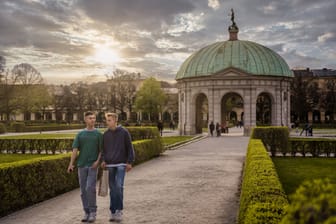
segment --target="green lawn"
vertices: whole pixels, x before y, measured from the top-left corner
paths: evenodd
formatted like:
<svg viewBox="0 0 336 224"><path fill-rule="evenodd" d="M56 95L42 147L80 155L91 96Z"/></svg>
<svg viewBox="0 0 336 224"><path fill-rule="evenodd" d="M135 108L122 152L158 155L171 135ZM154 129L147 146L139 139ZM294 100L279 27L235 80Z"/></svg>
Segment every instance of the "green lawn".
<svg viewBox="0 0 336 224"><path fill-rule="evenodd" d="M48 156L52 156L50 155L45 155L23 154L0 154L0 164L5 163L9 163L18 161L27 160L35 158L43 157Z"/></svg>
<svg viewBox="0 0 336 224"><path fill-rule="evenodd" d="M336 184L336 170L335 172L336 164L336 158L302 158L296 157L286 158L278 157L273 159L274 163L281 182L287 195L290 195L295 192L295 191L302 182L306 180L329 178L331 182Z"/></svg>
<svg viewBox="0 0 336 224"><path fill-rule="evenodd" d="M180 142L189 140L193 138L195 136L170 136L168 137L162 137L162 142L164 146L170 145Z"/></svg>

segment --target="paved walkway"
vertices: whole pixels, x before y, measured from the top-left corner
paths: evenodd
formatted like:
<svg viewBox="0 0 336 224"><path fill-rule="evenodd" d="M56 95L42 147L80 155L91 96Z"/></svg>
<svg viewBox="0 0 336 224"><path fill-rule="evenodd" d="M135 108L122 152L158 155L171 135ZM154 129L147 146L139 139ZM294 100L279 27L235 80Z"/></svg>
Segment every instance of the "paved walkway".
<svg viewBox="0 0 336 224"><path fill-rule="evenodd" d="M185 223L230 224L235 223L239 203L238 186L240 181L242 166L246 151L248 141L248 137L234 136L239 135L237 131L221 137L208 137L197 142L186 145L178 149L166 152L160 157L137 166L127 174L125 185L125 198L124 219L122 223L151 223L155 224L162 223L166 224ZM28 224L67 224L80 223L82 213L79 190L77 189L60 196L0 219L1 224L23 223ZM109 197L98 197L98 214L96 223L109 223Z"/></svg>

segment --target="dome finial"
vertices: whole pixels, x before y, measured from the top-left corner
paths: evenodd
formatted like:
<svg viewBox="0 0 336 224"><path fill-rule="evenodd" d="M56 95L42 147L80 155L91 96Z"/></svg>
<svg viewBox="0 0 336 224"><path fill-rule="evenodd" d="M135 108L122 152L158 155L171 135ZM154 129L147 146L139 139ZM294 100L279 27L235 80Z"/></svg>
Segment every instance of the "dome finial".
<svg viewBox="0 0 336 224"><path fill-rule="evenodd" d="M231 12L231 19L232 23L231 27L230 25L228 29L230 36L229 40L233 41L234 40L238 40L238 35L237 35L239 31L239 29L234 20L234 11L232 7Z"/></svg>

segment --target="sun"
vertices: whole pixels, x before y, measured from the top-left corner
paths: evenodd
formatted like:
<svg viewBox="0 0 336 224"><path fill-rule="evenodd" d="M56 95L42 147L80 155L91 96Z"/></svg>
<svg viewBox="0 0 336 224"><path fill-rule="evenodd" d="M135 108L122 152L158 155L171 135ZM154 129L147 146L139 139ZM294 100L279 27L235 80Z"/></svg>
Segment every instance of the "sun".
<svg viewBox="0 0 336 224"><path fill-rule="evenodd" d="M120 57L117 51L113 50L110 46L104 45L97 45L95 51L93 58L96 62L103 64L115 64L119 62L120 62Z"/></svg>

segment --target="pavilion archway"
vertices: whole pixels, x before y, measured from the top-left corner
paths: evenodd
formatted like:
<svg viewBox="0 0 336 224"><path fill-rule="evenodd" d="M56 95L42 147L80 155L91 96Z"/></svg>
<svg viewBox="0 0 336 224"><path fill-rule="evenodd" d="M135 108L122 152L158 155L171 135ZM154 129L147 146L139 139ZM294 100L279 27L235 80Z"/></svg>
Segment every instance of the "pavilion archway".
<svg viewBox="0 0 336 224"><path fill-rule="evenodd" d="M244 101L242 97L238 94L234 92L231 92L226 94L222 97L221 104L221 124L223 124L227 126L232 125L236 125L240 123L242 124L243 122L243 118L242 114L244 113Z"/></svg>
<svg viewBox="0 0 336 224"><path fill-rule="evenodd" d="M265 126L272 125L272 108L273 102L272 97L269 93L265 92L263 92L258 95L256 105L256 122L257 126Z"/></svg>
<svg viewBox="0 0 336 224"><path fill-rule="evenodd" d="M203 93L199 93L196 97L195 112L195 127L196 133L202 133L202 131L203 127L207 127L208 122L209 118L208 105L208 100L207 96Z"/></svg>

